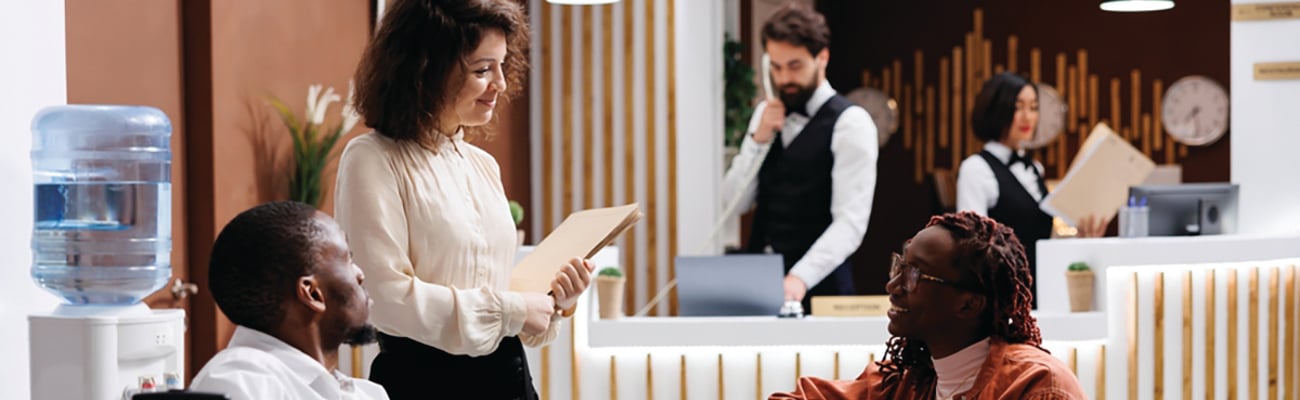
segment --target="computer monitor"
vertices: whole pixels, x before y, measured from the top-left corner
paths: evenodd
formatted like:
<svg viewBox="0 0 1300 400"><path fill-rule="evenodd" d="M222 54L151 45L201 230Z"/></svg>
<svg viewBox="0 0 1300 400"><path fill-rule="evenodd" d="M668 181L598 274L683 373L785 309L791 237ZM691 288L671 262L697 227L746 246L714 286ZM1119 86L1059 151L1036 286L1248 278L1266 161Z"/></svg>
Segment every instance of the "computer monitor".
<svg viewBox="0 0 1300 400"><path fill-rule="evenodd" d="M1130 198L1140 201L1145 198L1148 209L1148 236L1171 236L1225 234L1235 233L1237 226L1238 185L1230 183L1196 183L1173 185L1143 185L1130 187Z"/></svg>
<svg viewBox="0 0 1300 400"><path fill-rule="evenodd" d="M777 316L784 301L784 291L782 284L784 277L782 256L775 254L748 254L744 255L709 256L680 256L676 258L676 274L678 285L679 316Z"/></svg>

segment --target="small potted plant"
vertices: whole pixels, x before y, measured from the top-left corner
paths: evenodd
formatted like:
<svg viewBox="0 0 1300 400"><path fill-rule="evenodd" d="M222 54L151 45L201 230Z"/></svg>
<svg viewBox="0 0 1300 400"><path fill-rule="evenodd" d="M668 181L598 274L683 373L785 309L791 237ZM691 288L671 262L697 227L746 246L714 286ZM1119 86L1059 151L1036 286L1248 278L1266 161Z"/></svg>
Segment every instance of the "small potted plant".
<svg viewBox="0 0 1300 400"><path fill-rule="evenodd" d="M511 200L509 203L510 212L514 223L517 229L517 245L521 247L523 246L525 239L525 231L519 227L524 217L524 208L518 202Z"/></svg>
<svg viewBox="0 0 1300 400"><path fill-rule="evenodd" d="M599 314L601 319L616 319L623 316L624 285L625 279L622 272L618 268L612 267L605 267L598 272L596 280L599 305Z"/></svg>
<svg viewBox="0 0 1300 400"><path fill-rule="evenodd" d="M1071 312L1087 312L1093 310L1094 290L1094 283L1095 275L1087 263L1081 261L1072 263L1068 267L1066 272L1067 280L1068 293L1070 300L1070 306Z"/></svg>

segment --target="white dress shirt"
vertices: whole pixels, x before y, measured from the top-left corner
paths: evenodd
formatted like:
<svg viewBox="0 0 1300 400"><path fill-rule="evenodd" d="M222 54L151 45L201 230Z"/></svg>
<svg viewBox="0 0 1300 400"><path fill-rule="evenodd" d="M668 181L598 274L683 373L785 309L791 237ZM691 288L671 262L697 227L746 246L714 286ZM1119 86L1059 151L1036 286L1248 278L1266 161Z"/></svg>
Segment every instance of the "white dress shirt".
<svg viewBox="0 0 1300 400"><path fill-rule="evenodd" d="M452 354L478 356L493 353L505 337L518 336L525 345L536 347L553 341L558 331L558 317L553 318L548 330L541 337L522 334L527 309L521 294L509 290L510 275L515 265L517 235L495 159L487 152L464 141L463 132L450 137L438 135L433 150L412 142L400 142L372 132L350 140L341 156L335 193L335 218L346 233L356 263L366 275L363 285L373 299L370 322L387 334L409 338Z"/></svg>
<svg viewBox="0 0 1300 400"><path fill-rule="evenodd" d="M858 249L866 232L872 207L877 170L878 149L877 130L868 113L861 107L851 106L842 112L834 125L830 146L834 159L832 170L831 223L802 258L795 263L789 274L798 278L810 289L832 272ZM752 134L759 126L766 101L756 107L745 138L725 177L723 188L724 207L737 200L736 216L752 207L757 194L757 172L763 162L762 156L772 143L758 144L752 138ZM823 79L805 106L809 116L793 114L786 117L781 132L782 146L789 146L817 112L837 92Z"/></svg>
<svg viewBox="0 0 1300 400"><path fill-rule="evenodd" d="M190 390L223 394L234 400L387 400L388 396L382 387L365 379L349 377L336 370L328 371L321 363L299 350L273 336L247 327L237 326L227 348L218 353L201 369L192 382Z"/></svg>
<svg viewBox="0 0 1300 400"><path fill-rule="evenodd" d="M956 206L958 211L971 211L987 216L988 210L997 204L999 197L999 185L992 169L985 159L977 154L968 157L961 163L957 178ZM1038 176L1044 172L1043 166L1036 159L1034 163L1039 175L1020 162L1010 166L1010 172L1036 201L1040 201L1045 194L1040 191L1037 182ZM1011 158L1012 150L1004 144L997 142L988 142L982 147L1005 165ZM1024 150L1017 152L1023 156Z"/></svg>

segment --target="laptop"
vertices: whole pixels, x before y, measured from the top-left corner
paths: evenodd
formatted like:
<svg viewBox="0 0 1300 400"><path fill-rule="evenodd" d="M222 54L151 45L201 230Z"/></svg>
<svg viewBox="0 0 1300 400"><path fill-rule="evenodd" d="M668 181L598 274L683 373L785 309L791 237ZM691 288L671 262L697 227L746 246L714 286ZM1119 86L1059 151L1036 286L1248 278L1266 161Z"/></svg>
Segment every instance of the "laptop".
<svg viewBox="0 0 1300 400"><path fill-rule="evenodd" d="M679 310L679 316L777 316L784 302L784 290L781 284L784 278L783 259L781 255L769 254L747 254L743 255L709 256L681 256L676 258L676 272Z"/></svg>

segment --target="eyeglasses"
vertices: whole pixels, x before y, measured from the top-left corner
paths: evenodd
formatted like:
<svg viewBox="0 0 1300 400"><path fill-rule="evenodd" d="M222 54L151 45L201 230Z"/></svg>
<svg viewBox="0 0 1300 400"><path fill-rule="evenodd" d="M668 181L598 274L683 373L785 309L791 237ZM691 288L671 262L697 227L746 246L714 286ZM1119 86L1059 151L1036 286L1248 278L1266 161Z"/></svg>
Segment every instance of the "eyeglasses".
<svg viewBox="0 0 1300 400"><path fill-rule="evenodd" d="M976 285L967 284L948 280L921 272L920 269L913 265L905 263L902 256L897 253L893 253L890 274L890 280L898 279L902 275L901 285L903 289L909 292L914 290L918 282L923 281L927 281L969 291L978 292L982 291L982 288Z"/></svg>

